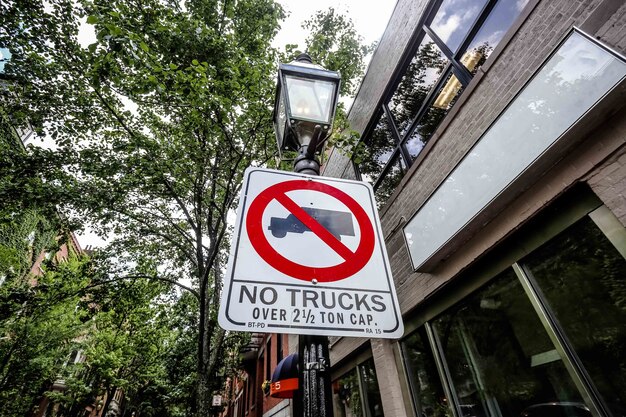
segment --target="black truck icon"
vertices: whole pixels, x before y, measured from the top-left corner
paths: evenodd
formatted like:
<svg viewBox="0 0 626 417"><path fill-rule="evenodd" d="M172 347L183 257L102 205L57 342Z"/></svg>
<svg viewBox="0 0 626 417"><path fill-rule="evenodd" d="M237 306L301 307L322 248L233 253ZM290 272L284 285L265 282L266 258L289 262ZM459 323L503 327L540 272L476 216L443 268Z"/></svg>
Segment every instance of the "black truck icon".
<svg viewBox="0 0 626 417"><path fill-rule="evenodd" d="M319 209L307 207L300 207L340 241L342 236L355 236L351 213L331 210ZM303 233L311 230L306 226L293 214L289 214L286 218L270 217L270 224L268 228L276 238L284 238L287 233Z"/></svg>

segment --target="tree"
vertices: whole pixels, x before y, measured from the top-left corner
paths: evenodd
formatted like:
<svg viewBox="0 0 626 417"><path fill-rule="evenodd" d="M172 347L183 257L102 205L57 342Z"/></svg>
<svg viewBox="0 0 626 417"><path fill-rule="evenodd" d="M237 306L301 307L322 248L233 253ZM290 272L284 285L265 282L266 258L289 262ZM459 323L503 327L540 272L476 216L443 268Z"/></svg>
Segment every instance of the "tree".
<svg viewBox="0 0 626 417"><path fill-rule="evenodd" d="M57 0L51 1L23 0L0 5L0 46L7 46L13 55L4 68L21 100L6 95L3 105L16 123L30 121L37 131L54 139L57 147L54 151L38 151L23 157L19 167L32 167L29 177L53 177L34 192L47 193L75 219L89 221L99 232L115 237L108 250L111 276L132 276L140 279L153 278L180 286L180 279L190 282L187 288L197 301L196 380L196 415L208 415L212 393L223 386L219 376L228 339L217 323L221 278L228 246L228 217L236 206L244 169L251 165L261 165L274 156L275 141L271 122L277 55L270 43L284 15L281 6L270 0L217 1L213 0L164 1L156 0ZM361 48L354 42L337 51L342 61L327 54L319 62L345 74L344 91L350 90L353 77L363 70L359 60L349 60L349 51ZM328 24L310 29L327 35L350 23L332 12ZM97 41L83 48L76 35L86 28L94 29ZM339 44L356 35L349 27ZM311 41L315 48L321 51L325 44ZM7 187L10 192L19 193L19 187Z"/></svg>
<svg viewBox="0 0 626 417"><path fill-rule="evenodd" d="M2 312L0 319L0 401L3 405L0 416L24 416L37 402L43 393L64 371L68 357L75 345L75 341L85 327L84 322L88 314L86 310L77 308L79 297L77 291L85 286L85 269L89 268L87 260L73 254L68 261L58 265L48 264L43 274L37 278L37 285L33 285L27 281L16 279L9 280L0 287L0 308Z"/></svg>

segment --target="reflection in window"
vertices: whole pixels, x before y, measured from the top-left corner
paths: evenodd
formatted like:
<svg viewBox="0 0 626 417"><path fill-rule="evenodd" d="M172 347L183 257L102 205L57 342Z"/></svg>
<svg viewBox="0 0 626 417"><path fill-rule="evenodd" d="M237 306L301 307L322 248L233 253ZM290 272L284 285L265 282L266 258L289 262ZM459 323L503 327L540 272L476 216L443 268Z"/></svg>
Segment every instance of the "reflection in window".
<svg viewBox="0 0 626 417"><path fill-rule="evenodd" d="M538 283L542 292L587 372L614 416L626 416L626 276L626 262L590 218L586 217L543 246L524 260L525 267Z"/></svg>
<svg viewBox="0 0 626 417"><path fill-rule="evenodd" d="M435 365L435 361L426 336L425 329L422 327L405 339L402 346L410 384L410 388L417 416L423 417L452 417L452 413L448 405Z"/></svg>
<svg viewBox="0 0 626 417"><path fill-rule="evenodd" d="M385 204L388 199L393 193L396 187L400 182L406 171L406 167L402 163L403 160L397 155L396 155L385 175L377 185L375 192L375 196L377 203L380 209Z"/></svg>
<svg viewBox="0 0 626 417"><path fill-rule="evenodd" d="M391 135L387 120L384 114L381 114L378 122L369 138L368 145L360 156L359 169L364 179L374 183L381 173L389 160L393 156L396 146Z"/></svg>
<svg viewBox="0 0 626 417"><path fill-rule="evenodd" d="M403 136L409 127L411 122L421 107L426 97L438 80L447 62L439 48L435 44L430 37L425 36L410 64L408 66L405 73L389 103L389 107L392 113L400 135Z"/></svg>
<svg viewBox="0 0 626 417"><path fill-rule="evenodd" d="M451 51L455 52L468 33L470 29L486 2L485 0L444 0L433 20L431 27L434 31L448 47Z"/></svg>
<svg viewBox="0 0 626 417"><path fill-rule="evenodd" d="M455 392L463 415L468 416L500 417L537 416L532 410L547 403L573 405L586 412L585 406L559 355L544 329L513 271L509 269L496 278L488 285L467 298L459 305L444 314L434 322L434 329L446 361L452 381L452 388ZM563 413L563 415L582 416L586 414ZM561 415L557 412L550 415Z"/></svg>
<svg viewBox="0 0 626 417"><path fill-rule="evenodd" d="M364 417L359 386L357 369L355 368L337 380L333 384L333 405L335 417Z"/></svg>
<svg viewBox="0 0 626 417"><path fill-rule="evenodd" d="M368 360L359 366L359 372L361 377L364 397L366 406L368 412L367 415L373 417L381 417L384 415L380 393L376 376L375 367L373 359Z"/></svg>
<svg viewBox="0 0 626 417"><path fill-rule="evenodd" d="M333 382L332 386L333 396L333 407L335 417L384 417L382 403L378 386L374 363L373 359L370 359L360 365Z"/></svg>
<svg viewBox="0 0 626 417"><path fill-rule="evenodd" d="M473 73L482 65L502 38L508 29L529 0L499 0L496 4L477 34L473 39L468 48L468 53L476 53L480 55L481 59L473 65L473 68L465 62L466 67Z"/></svg>

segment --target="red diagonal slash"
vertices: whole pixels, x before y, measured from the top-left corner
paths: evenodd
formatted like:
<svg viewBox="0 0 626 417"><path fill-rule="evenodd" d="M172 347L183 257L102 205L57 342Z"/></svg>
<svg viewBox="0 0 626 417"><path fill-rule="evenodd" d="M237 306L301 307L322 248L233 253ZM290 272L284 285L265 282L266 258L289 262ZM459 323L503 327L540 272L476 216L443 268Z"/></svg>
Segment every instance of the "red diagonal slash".
<svg viewBox="0 0 626 417"><path fill-rule="evenodd" d="M320 223L304 210L285 194L281 193L274 196L276 200L295 216L307 227L340 256L347 261L351 259L355 256L355 253L346 246L325 228Z"/></svg>

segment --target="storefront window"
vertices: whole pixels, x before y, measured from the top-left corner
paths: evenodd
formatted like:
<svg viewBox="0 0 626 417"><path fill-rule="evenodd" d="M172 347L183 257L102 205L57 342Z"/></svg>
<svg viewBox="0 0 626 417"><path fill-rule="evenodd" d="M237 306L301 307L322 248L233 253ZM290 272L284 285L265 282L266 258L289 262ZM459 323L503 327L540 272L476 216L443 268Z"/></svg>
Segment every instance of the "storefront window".
<svg viewBox="0 0 626 417"><path fill-rule="evenodd" d="M422 327L405 339L402 345L413 402L418 416L423 417L452 417L452 412L449 406L449 402L445 396L435 364L435 361L426 336L425 329Z"/></svg>
<svg viewBox="0 0 626 417"><path fill-rule="evenodd" d="M335 417L364 417L358 378L358 373L356 368L355 368L337 380L333 384L333 405Z"/></svg>
<svg viewBox="0 0 626 417"><path fill-rule="evenodd" d="M359 365L333 382L332 388L333 394L333 405L335 417L384 417L381 400L373 359L370 359Z"/></svg>
<svg viewBox="0 0 626 417"><path fill-rule="evenodd" d="M586 217L524 259L523 264L528 274L535 279L550 308L597 390L614 416L626 416L626 261L590 218Z"/></svg>
<svg viewBox="0 0 626 417"><path fill-rule="evenodd" d="M544 329L513 270L509 269L497 277L488 285L475 293L434 321L433 325L438 343L442 350L450 375L452 388L458 400L458 407L462 416L492 417L532 417L543 416L543 405L554 403L563 406L549 415L591 416L555 348ZM570 407L580 411L580 415L570 411Z"/></svg>

